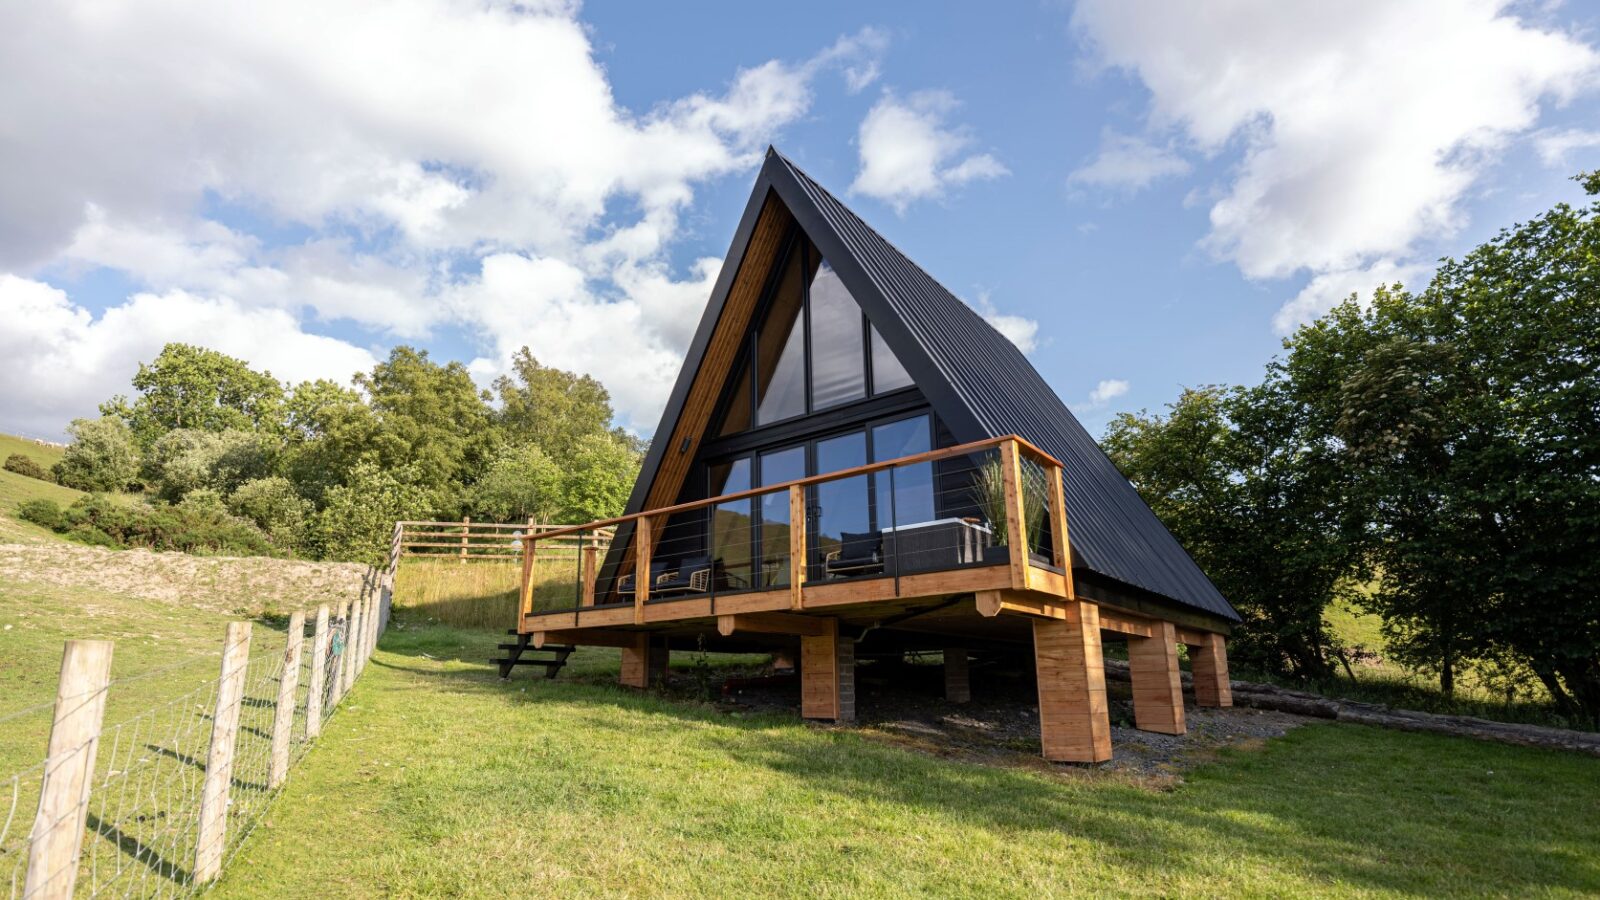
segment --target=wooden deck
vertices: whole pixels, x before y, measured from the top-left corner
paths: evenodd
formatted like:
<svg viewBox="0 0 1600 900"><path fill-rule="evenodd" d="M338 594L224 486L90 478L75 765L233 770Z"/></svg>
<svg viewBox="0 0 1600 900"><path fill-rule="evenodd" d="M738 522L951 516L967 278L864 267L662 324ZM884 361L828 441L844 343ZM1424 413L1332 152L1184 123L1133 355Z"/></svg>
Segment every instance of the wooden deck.
<svg viewBox="0 0 1600 900"><path fill-rule="evenodd" d="M524 540L522 609L517 628L534 645L600 645L623 649L623 683L644 688L663 671L669 651L699 647L711 651L800 650L803 717L842 721L854 718L854 654L857 641L892 633L902 645L945 649L952 693L966 691L966 650L1001 645L1033 648L1039 687L1042 746L1047 759L1089 763L1111 758L1102 651L1103 640L1127 641L1134 682L1135 715L1138 728L1180 735L1185 729L1176 645L1186 644L1194 667L1196 700L1205 705L1230 706L1223 634L1080 594L1075 584L1059 463L1019 438L1006 437L531 536ZM997 448L1005 484L1005 561L906 573L810 582L804 493L810 485ZM650 598L652 541L670 514L786 491L791 511L788 583L768 589ZM623 549L625 566L640 589L623 601L615 586L598 590L596 555L591 549L578 569L570 609L535 609L533 575L539 542L633 523L631 545ZM1046 548L1029 543L1022 467L1025 460L1043 469L1045 491L1031 501L1044 504L1051 538Z"/></svg>

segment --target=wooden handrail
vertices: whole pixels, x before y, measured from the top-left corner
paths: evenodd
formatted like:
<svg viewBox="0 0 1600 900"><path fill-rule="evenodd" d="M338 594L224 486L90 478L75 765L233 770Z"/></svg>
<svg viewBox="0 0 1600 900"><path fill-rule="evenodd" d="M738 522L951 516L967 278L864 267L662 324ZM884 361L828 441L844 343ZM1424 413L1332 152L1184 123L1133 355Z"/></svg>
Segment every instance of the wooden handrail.
<svg viewBox="0 0 1600 900"><path fill-rule="evenodd" d="M806 486L854 477L888 469L966 455L999 446L1013 440L1020 451L1049 466L1061 467L1061 462L1020 437L1008 435L840 470L713 497L596 521L583 525L571 526L539 534L523 535L520 539L524 541L540 541L632 522L646 516L665 516L733 501L785 491L796 486Z"/></svg>

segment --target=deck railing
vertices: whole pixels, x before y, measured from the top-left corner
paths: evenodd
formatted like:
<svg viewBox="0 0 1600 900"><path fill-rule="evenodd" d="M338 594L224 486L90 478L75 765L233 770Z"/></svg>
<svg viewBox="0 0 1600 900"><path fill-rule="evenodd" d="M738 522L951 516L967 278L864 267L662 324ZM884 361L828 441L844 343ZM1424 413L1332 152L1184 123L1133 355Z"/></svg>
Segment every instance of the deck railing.
<svg viewBox="0 0 1600 900"><path fill-rule="evenodd" d="M644 624L646 603L709 598L715 615L717 598L756 592L788 591L791 610L804 608L804 586L891 578L898 597L901 578L967 567L1007 567L1007 587L1028 588L1037 568L1059 573L1070 595L1071 569L1061 463L1021 438L1008 435L580 525L523 536L521 614L576 612L586 608L634 606L634 622ZM569 569L539 565L557 546L578 548ZM622 544L608 555L612 533Z"/></svg>

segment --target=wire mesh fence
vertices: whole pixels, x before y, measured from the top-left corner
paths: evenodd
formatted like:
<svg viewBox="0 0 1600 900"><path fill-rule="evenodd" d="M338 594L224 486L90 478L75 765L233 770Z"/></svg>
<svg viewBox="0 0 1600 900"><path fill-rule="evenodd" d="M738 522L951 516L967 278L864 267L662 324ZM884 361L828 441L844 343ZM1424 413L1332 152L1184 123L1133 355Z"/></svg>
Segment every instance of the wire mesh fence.
<svg viewBox="0 0 1600 900"><path fill-rule="evenodd" d="M51 712L50 739L42 760L0 779L0 886L13 898L188 896L207 885L247 840L294 765L310 747L363 668L388 617L389 579L379 576L358 601L291 617L287 629L259 623L231 623L219 655L115 680L109 677L113 645L102 641L67 641L56 701L9 713L0 723ZM170 698L106 722L106 701L141 680L170 679L176 686Z"/></svg>

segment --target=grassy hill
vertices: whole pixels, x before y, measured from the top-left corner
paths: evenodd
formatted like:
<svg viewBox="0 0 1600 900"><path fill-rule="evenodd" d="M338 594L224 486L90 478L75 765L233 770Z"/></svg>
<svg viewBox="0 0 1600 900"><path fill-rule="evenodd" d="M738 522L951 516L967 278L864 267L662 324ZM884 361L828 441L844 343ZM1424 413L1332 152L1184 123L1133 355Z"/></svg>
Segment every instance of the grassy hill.
<svg viewBox="0 0 1600 900"><path fill-rule="evenodd" d="M807 726L790 715L743 713L614 687L615 657L592 656L577 678L501 680L483 663L496 638L412 622L390 632L347 706L225 875L218 896L731 896L1388 895L1591 895L1600 890L1599 766L1586 757L1340 725L1308 725L1253 749L1228 751L1161 791L1111 772L1043 764L981 765L904 748L866 730Z"/></svg>

